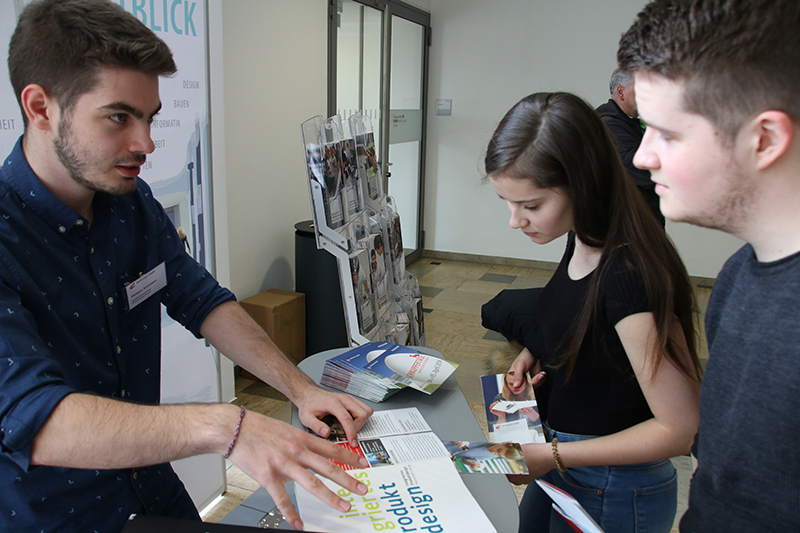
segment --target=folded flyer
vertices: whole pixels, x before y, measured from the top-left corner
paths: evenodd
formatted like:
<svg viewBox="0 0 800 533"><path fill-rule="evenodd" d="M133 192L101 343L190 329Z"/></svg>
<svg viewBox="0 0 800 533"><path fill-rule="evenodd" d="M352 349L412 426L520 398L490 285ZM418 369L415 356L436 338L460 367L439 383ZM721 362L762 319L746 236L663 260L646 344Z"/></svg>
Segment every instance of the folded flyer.
<svg viewBox="0 0 800 533"><path fill-rule="evenodd" d="M358 447L354 447L349 444L339 422L330 415L322 420L332 428L328 439L367 459L370 468L401 464L441 457L450 458L457 471L463 473L492 474L528 474L528 469L519 443L468 442L464 441L442 441L433 432L416 407L374 412L357 434ZM343 470L355 470L352 466L334 460Z"/></svg>
<svg viewBox="0 0 800 533"><path fill-rule="evenodd" d="M522 408L530 407L535 409L537 406L537 402L534 400L530 401L500 401L495 404L492 409L497 411L501 411L508 414L512 414L517 412Z"/></svg>
<svg viewBox="0 0 800 533"><path fill-rule="evenodd" d="M358 447L354 448L347 442L343 431L337 420L326 417L324 421L332 427L331 435L328 439L367 459L371 468L397 464L403 464L414 461L440 457L450 458L450 454L442 442L433 432L416 407L374 412L358 433ZM355 468L345 464L336 462L342 469L351 470Z"/></svg>
<svg viewBox="0 0 800 533"><path fill-rule="evenodd" d="M603 533L603 531L573 496L553 485L537 478L536 482L553 501L553 507L556 512L563 517L574 530L580 533Z"/></svg>

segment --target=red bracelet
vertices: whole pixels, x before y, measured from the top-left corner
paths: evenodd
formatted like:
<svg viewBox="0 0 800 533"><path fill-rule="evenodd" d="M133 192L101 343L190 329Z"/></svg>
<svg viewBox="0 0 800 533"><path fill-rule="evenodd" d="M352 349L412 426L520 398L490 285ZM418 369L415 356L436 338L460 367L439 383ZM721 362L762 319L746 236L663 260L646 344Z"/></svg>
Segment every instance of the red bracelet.
<svg viewBox="0 0 800 533"><path fill-rule="evenodd" d="M244 417L246 410L243 404L240 408L240 412L239 416L238 423L235 429L234 435L226 453L222 456L226 459L229 458L238 439L241 427L242 421Z"/></svg>

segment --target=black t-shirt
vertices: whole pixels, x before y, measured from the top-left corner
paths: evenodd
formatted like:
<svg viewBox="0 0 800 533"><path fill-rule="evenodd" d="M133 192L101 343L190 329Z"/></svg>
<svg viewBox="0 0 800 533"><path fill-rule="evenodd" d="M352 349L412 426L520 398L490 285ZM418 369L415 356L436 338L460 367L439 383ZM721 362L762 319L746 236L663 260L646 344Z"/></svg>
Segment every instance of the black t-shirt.
<svg viewBox="0 0 800 533"><path fill-rule="evenodd" d="M597 335L591 328L585 338L572 374L567 381L567 367L556 369L551 366L558 361L576 322L595 272L579 280L569 279L567 267L575 249L575 235L570 232L565 253L555 273L541 294L538 305L546 350L541 362L548 375L546 386L537 389L536 394L541 407L540 411L554 430L585 435L609 435L653 417L615 329L617 323L628 315L649 311L650 307L640 278L625 262L622 249L611 256L600 286L600 320Z"/></svg>

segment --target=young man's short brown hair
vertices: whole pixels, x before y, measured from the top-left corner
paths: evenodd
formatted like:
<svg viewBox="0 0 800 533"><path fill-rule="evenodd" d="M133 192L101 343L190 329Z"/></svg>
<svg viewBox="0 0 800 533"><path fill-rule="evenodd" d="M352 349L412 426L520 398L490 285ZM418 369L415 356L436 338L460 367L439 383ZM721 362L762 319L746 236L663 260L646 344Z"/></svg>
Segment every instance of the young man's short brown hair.
<svg viewBox="0 0 800 533"><path fill-rule="evenodd" d="M626 70L646 70L685 83L683 106L686 111L704 116L719 128L727 141L732 140L745 120L765 110L779 110L787 113L794 122L800 121L800 2L796 0L655 0L644 8L634 23L621 39L618 54L619 67Z"/></svg>
<svg viewBox="0 0 800 533"><path fill-rule="evenodd" d="M79 96L91 90L97 82L97 71L106 68L129 69L157 76L174 74L177 70L169 47L142 23L118 5L108 0L37 0L26 7L20 17L9 46L8 64L11 83L19 102L23 88L31 84L39 84L66 112L74 105ZM27 122L23 111L23 120Z"/></svg>

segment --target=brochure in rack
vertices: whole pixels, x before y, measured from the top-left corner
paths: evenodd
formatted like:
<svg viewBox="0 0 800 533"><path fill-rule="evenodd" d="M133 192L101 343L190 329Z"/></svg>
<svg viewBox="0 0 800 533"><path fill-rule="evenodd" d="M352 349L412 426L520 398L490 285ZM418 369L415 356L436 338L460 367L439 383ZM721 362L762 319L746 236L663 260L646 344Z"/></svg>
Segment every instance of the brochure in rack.
<svg viewBox="0 0 800 533"><path fill-rule="evenodd" d="M323 385L355 395L374 402L381 402L402 388L410 387L428 394L433 393L457 368L457 364L433 356L422 354L410 347L384 342L366 343L327 360L323 370L321 381Z"/></svg>
<svg viewBox="0 0 800 533"><path fill-rule="evenodd" d="M351 503L351 509L346 513L333 509L296 484L297 507L307 530L329 532L349 532L402 531L423 533L464 532L495 532L496 530L465 485L449 459L442 457L400 465L391 465L380 468L352 470L347 473L368 486L368 493L362 496L348 491L326 478L317 476L329 489Z"/></svg>
<svg viewBox="0 0 800 533"><path fill-rule="evenodd" d="M507 375L503 374L481 376L481 381L490 442L544 443L545 440L537 405L529 379L525 375L525 383L515 395L506 383Z"/></svg>

